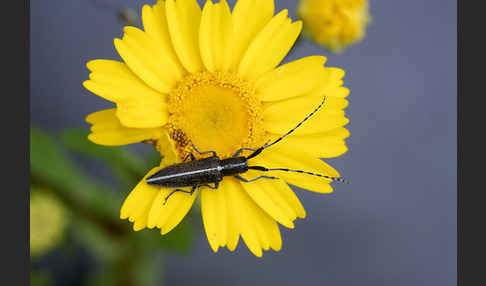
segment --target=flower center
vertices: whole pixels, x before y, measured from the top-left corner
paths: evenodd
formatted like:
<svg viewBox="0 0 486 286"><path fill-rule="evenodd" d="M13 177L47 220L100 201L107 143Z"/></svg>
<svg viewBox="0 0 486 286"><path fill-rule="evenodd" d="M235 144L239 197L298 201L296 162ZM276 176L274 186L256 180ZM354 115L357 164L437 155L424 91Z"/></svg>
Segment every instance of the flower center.
<svg viewBox="0 0 486 286"><path fill-rule="evenodd" d="M167 126L171 137L175 142L178 155L182 159L190 152L199 157L193 148L192 143L201 152L211 150L217 152L218 156L225 158L229 157L237 150L243 147L252 148L260 147L264 142L265 131L262 124L262 105L255 95L255 91L251 84L240 79L235 74L219 72L211 73L206 71L196 74L192 74L183 79L171 93L169 97L169 122Z"/></svg>

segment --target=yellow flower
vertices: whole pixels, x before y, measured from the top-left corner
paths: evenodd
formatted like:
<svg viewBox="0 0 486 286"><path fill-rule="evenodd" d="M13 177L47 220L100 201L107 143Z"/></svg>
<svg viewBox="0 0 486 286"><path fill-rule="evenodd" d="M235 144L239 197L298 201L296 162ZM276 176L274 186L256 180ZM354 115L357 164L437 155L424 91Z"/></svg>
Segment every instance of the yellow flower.
<svg viewBox="0 0 486 286"><path fill-rule="evenodd" d="M333 52L339 52L349 45L359 42L365 36L365 29L370 20L368 9L368 0L300 0L297 10L297 14L304 21L304 32L316 42L326 47Z"/></svg>
<svg viewBox="0 0 486 286"><path fill-rule="evenodd" d="M84 86L95 94L116 103L116 108L100 111L89 115L86 120L92 124L89 140L102 145L121 145L142 142L152 142L163 157L161 165L151 170L129 194L121 209L121 218L133 222L134 231L158 227L164 235L177 226L187 213L200 193L203 222L210 246L216 252L220 246L232 251L236 248L240 235L250 250L257 256L262 257L262 250L280 250L282 242L277 222L288 228L294 228L294 219L306 217L306 213L299 200L287 183L321 193L331 193L330 180L302 174L283 172L273 173L283 180L260 180L244 184L233 177L225 177L217 190L202 188L191 195L180 192L174 193L164 206L164 200L171 190L148 185L144 179L163 167L181 161L190 153L194 153L192 143L201 151L214 150L222 158L229 157L241 147L258 148L268 140L284 134L318 106L326 95L325 106L282 142L267 149L248 163L271 167L301 169L335 177L339 176L338 172L317 157L337 157L347 150L344 139L350 134L343 126L349 122L344 115L349 90L341 85L344 73L341 69L324 67L325 58L321 56L308 57L277 67L293 45L301 30L301 21L292 22L286 9L274 15L274 0L239 0L231 13L225 0L215 4L208 0L202 11L195 0L159 1L152 7L145 5L142 10L143 31L133 27L125 27L123 39L115 39L114 44L124 62L108 60L94 60L86 64L91 73ZM242 177L253 178L262 172L250 171Z"/></svg>
<svg viewBox="0 0 486 286"><path fill-rule="evenodd" d="M39 192L35 192L31 194L30 201L30 251L32 257L38 257L55 248L62 238L67 222L66 217L66 212L62 204L54 197L48 194Z"/></svg>

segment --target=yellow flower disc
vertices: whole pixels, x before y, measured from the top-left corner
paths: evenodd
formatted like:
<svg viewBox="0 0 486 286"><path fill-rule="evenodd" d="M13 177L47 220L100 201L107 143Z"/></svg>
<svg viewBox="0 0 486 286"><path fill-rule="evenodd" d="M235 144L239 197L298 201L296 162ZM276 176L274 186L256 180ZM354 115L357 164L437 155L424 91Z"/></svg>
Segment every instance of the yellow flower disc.
<svg viewBox="0 0 486 286"><path fill-rule="evenodd" d="M190 152L198 154L192 149L192 143L200 150L214 150L223 158L229 157L237 150L243 147L256 148L263 144L265 131L262 125L262 106L255 96L255 89L247 82L230 73L215 72L217 73L204 72L190 75L182 80L178 87L171 93L168 101L169 111L169 133L176 142L182 160Z"/></svg>

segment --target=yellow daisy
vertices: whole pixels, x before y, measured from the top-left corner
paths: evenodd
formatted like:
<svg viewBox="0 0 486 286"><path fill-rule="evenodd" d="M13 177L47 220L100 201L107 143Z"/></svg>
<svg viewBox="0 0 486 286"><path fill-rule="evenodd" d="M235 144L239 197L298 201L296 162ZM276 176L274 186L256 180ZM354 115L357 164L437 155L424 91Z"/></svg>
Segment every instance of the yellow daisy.
<svg viewBox="0 0 486 286"><path fill-rule="evenodd" d="M327 47L330 50L334 52L341 52L345 47L358 42L364 37L366 27L370 21L370 17L368 7L368 0L300 0L297 9L297 13L304 23L304 32L317 43Z"/></svg>
<svg viewBox="0 0 486 286"><path fill-rule="evenodd" d="M281 180L259 180L246 184L233 177L225 177L217 190L199 188L193 195L177 192L164 205L164 200L172 190L148 185L145 179L163 167L182 161L190 153L194 153L193 144L200 150L215 150L220 158L228 158L239 148L258 148L270 139L277 138L294 127L326 98L325 106L282 142L267 149L248 163L272 168L287 168L304 170L338 178L340 173L319 159L339 156L347 150L344 139L350 135L344 127L348 122L343 111L349 103L345 98L350 91L341 85L344 73L341 69L324 67L326 57L314 56L305 58L277 67L293 45L301 30L301 21L292 22L286 9L274 15L274 0L238 0L232 12L225 0L215 4L208 0L202 10L195 0L159 0L153 7L146 5L142 8L143 31L134 27L125 27L122 39L115 39L114 44L124 62L109 60L94 60L87 63L91 78L83 83L88 90L116 104L116 108L100 111L89 115L86 120L92 124L89 140L102 145L122 145L140 142L152 142L163 158L160 165L152 169L129 194L121 209L121 218L132 222L135 231L147 228L160 228L162 234L166 234L179 224L200 194L203 223L210 246L215 251L225 246L232 251L236 248L240 235L253 254L261 258L263 249L281 250L282 242L278 223L293 229L296 218L305 218L306 213L299 200L287 183L320 193L332 193L331 180L298 173L274 172ZM249 171L242 176L249 179L259 176L260 171Z"/></svg>

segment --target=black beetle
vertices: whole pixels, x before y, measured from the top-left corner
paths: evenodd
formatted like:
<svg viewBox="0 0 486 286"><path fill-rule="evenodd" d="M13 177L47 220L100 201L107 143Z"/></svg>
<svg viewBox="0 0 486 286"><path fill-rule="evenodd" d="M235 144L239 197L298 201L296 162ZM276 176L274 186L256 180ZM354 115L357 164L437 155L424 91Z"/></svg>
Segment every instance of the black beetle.
<svg viewBox="0 0 486 286"><path fill-rule="evenodd" d="M325 96L320 105L303 120L288 132L270 144L268 142L258 149L246 148L242 148L236 151L231 158L221 159L217 156L216 151L209 151L201 152L192 144L193 149L200 155L209 154L213 155L210 157L196 160L194 154L190 153L183 162L174 164L166 167L153 174L146 179L147 184L153 185L166 188L179 188L192 186L191 190L176 189L169 194L165 199L164 205L170 196L177 192L181 192L193 194L196 189L203 186L213 189L217 189L224 176L233 176L244 182L251 182L262 178L271 179L278 179L277 177L269 176L259 176L250 180L243 178L239 175L246 172L251 169L262 171L280 171L295 172L317 176L330 179L336 181L345 182L344 178L337 178L299 170L294 170L282 168L273 168L271 169L260 166L248 166L248 160L258 155L265 149L275 144L291 133L321 108L325 101ZM246 157L240 155L244 150L253 152ZM214 182L214 186L208 185Z"/></svg>

